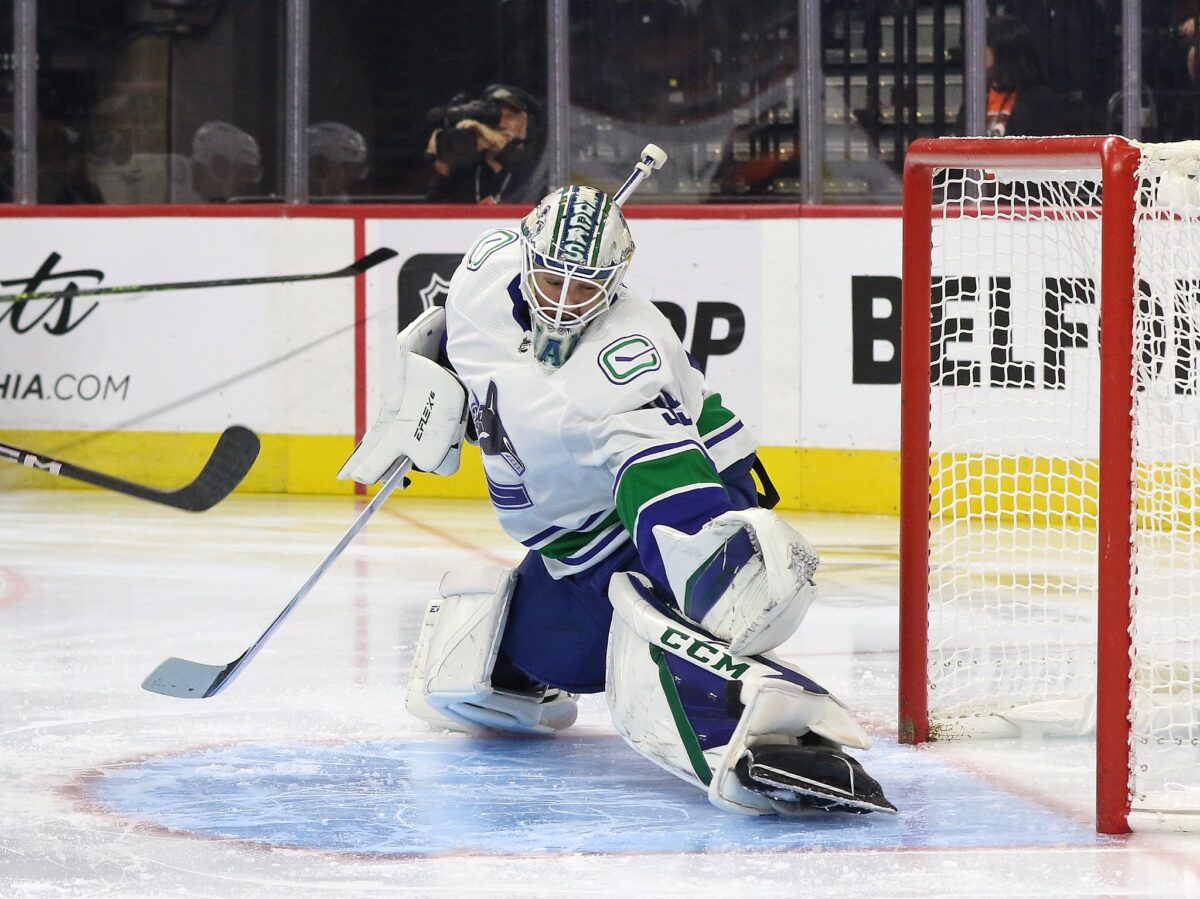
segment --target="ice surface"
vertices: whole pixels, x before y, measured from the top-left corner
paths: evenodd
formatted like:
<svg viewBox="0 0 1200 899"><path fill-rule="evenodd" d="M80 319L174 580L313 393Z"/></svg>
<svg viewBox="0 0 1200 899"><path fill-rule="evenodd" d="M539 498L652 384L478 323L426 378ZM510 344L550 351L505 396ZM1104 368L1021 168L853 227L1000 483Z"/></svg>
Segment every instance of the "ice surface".
<svg viewBox="0 0 1200 899"><path fill-rule="evenodd" d="M143 691L139 683L167 656L211 660L235 659L268 624L352 521L358 505L350 499L236 496L208 512L190 516L96 491L0 493L0 896L617 896L1140 896L1200 896L1200 837L1099 837L1093 833L1089 740L1005 741L914 749L895 745L896 521L874 517L789 516L821 552L823 595L784 652L855 708L877 740L860 758L901 810L898 817L814 815L797 819L745 818L711 809L700 792L639 757L614 735L602 697L584 697L579 724L558 738L478 739L431 731L403 711L402 691L422 606L448 567L519 560L483 503L392 498L230 689L208 700L177 700Z"/></svg>

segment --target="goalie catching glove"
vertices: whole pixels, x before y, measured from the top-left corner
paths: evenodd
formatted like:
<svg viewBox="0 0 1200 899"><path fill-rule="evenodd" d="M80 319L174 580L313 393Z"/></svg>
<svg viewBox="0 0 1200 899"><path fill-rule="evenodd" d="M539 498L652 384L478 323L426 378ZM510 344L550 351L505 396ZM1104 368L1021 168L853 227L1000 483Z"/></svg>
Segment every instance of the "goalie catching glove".
<svg viewBox="0 0 1200 899"><path fill-rule="evenodd" d="M453 474L458 469L468 410L466 389L455 375L436 361L442 336L445 331L445 310L434 306L419 316L397 336L397 372L388 389L376 420L337 475L340 480L350 478L365 485L377 482L402 458L408 458L417 470L443 475Z"/></svg>
<svg viewBox="0 0 1200 899"><path fill-rule="evenodd" d="M653 529L671 591L683 615L728 643L733 654L752 655L775 649L795 631L818 593L813 577L820 558L801 534L772 512L761 508L722 513L692 536L661 524Z"/></svg>

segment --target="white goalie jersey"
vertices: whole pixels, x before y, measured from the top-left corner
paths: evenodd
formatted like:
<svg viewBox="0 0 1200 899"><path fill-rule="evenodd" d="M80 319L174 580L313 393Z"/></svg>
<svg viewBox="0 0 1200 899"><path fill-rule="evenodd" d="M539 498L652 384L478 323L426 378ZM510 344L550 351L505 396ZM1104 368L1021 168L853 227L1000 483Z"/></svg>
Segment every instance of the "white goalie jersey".
<svg viewBox="0 0 1200 899"><path fill-rule="evenodd" d="M614 306L586 329L569 360L552 373L531 358L528 310L520 290L521 251L517 232L500 228L481 235L452 278L446 306L446 355L468 390L472 421L482 453L489 494L502 526L511 537L542 555L552 576L584 571L603 560L633 537L640 551L653 544L652 528L662 523L690 533L732 506L719 474L753 455L757 443L742 422L706 386L665 317L648 301L622 288Z"/></svg>

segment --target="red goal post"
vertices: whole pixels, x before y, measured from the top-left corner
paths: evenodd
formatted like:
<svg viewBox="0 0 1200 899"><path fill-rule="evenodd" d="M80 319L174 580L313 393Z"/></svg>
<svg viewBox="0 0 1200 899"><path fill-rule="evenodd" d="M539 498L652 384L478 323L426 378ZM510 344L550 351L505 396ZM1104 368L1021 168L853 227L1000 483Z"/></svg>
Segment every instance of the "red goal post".
<svg viewBox="0 0 1200 899"><path fill-rule="evenodd" d="M1096 732L1096 820L1101 832L1123 832L1133 826L1196 830L1200 817L1200 562L1197 558L1200 470L1200 425L1195 374L1200 351L1200 144L1142 145L1116 137L946 138L914 141L905 162L902 338L900 739L912 743L974 735L1016 734L1029 725L1059 733Z"/></svg>

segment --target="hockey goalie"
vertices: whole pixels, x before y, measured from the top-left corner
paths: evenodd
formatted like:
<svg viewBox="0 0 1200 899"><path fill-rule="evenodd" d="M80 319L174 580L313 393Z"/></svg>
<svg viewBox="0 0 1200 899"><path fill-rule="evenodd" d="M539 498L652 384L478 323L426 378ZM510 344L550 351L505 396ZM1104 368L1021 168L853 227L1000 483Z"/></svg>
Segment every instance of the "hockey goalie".
<svg viewBox="0 0 1200 899"><path fill-rule="evenodd" d="M378 418L338 475L374 484L404 458L426 473L454 474L464 438L479 443L492 504L505 531L529 550L517 569L458 569L446 575L422 622L407 698L408 711L442 728L554 734L575 722L577 694L605 692L615 726L630 747L705 791L713 805L746 814L895 811L879 785L845 749L868 749L869 738L841 701L772 651L795 631L814 599L818 557L803 537L761 502L753 471L767 484L750 431L707 385L662 313L622 284L635 247L620 204L637 183L633 177L615 197L583 185L564 188L548 195L513 229L490 230L478 238L453 276L445 308L431 307L398 336L399 363ZM648 146L644 174L661 162Z"/></svg>

